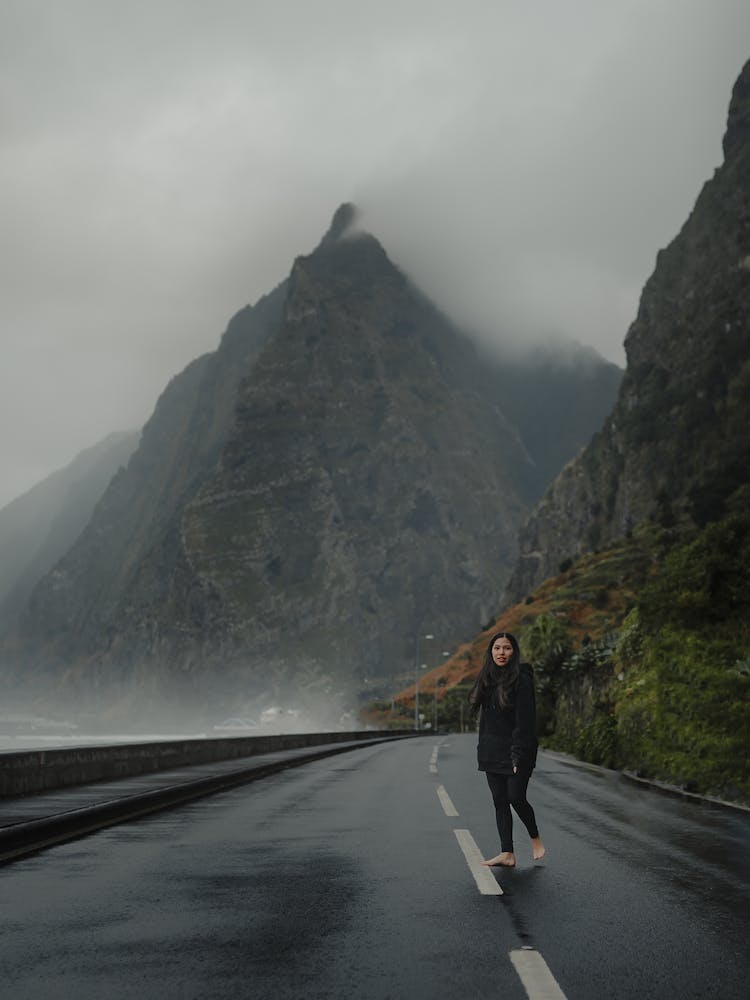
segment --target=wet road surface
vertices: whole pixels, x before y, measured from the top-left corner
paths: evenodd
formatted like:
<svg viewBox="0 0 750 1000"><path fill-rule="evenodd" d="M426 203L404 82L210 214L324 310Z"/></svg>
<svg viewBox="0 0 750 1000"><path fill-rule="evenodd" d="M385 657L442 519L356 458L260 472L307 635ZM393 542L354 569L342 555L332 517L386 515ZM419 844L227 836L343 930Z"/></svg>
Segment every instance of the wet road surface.
<svg viewBox="0 0 750 1000"><path fill-rule="evenodd" d="M542 754L528 790L549 855L534 865L523 828L516 822L516 870L495 870L503 895L481 894L454 830L464 830L487 857L499 850L489 791L475 764L475 736L418 738L358 749L60 846L0 868L0 995L6 1000L226 998L489 998L562 997L585 1000L629 998L746 1000L750 975L748 947L750 815L700 807L635 787L609 773L574 768ZM543 993L530 979L525 986L514 965L523 949L556 979L558 993Z"/></svg>

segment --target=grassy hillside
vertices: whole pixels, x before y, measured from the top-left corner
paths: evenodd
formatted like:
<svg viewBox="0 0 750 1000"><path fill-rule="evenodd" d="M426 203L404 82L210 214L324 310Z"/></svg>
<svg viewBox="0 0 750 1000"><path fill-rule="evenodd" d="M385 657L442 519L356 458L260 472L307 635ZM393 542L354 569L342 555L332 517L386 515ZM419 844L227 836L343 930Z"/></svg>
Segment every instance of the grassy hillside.
<svg viewBox="0 0 750 1000"><path fill-rule="evenodd" d="M731 506L736 511L697 532L648 522L614 546L560 567L560 572L503 614L438 668L421 677L420 695L429 709L437 687L440 728L468 726L465 699L492 632L503 628L519 636L524 657L534 664L538 696L540 740L545 745L606 766L625 768L698 791L750 802L750 515L746 496L737 493ZM369 706L367 721L402 726L413 716L414 686L397 694L392 711L390 702Z"/></svg>
<svg viewBox="0 0 750 1000"><path fill-rule="evenodd" d="M524 639L546 630L553 644L559 642L566 653L572 653L607 635L615 622L621 622L634 603L636 594L652 569L654 542L650 531L639 533L604 552L585 556L574 565L570 562L562 564L558 575L547 580L523 601L512 606L490 622L476 637L462 645L440 666L422 675L420 683L420 695L429 701L433 698L436 684L441 718L445 727L460 724L460 705L463 700L456 695L468 689L481 666L483 655L492 634L499 630L511 631L521 639L524 659L532 659ZM379 725L402 724L407 717L413 718L415 689L412 685L395 695L392 711L390 702L373 703L364 714L366 720ZM537 685L541 679L541 664L537 662ZM550 723L548 719L542 728L549 729Z"/></svg>

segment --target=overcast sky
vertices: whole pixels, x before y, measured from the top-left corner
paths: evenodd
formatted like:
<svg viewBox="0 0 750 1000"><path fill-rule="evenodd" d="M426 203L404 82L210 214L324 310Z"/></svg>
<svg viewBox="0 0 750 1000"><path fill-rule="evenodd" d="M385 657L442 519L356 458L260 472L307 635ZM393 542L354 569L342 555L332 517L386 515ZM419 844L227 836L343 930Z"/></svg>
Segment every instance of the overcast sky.
<svg viewBox="0 0 750 1000"><path fill-rule="evenodd" d="M622 342L657 253L679 230L704 182L719 164L730 90L750 52L750 3L743 0L160 0L0 0L0 406L1 506L109 432L142 425L168 379L199 354L215 348L231 315L285 277L295 256L313 249L341 201L354 200L389 253L446 311L489 336L515 340L555 334L593 345L607 358L624 364Z"/></svg>

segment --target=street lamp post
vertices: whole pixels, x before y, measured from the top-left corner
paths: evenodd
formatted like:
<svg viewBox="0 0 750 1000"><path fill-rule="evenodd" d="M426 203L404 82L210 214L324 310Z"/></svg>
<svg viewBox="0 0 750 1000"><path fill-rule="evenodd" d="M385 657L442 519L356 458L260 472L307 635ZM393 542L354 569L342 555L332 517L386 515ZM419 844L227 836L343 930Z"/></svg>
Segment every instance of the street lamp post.
<svg viewBox="0 0 750 1000"><path fill-rule="evenodd" d="M436 733L438 730L438 700L437 696L438 678L435 677L433 692L433 728ZM451 655L449 651L444 650L442 653L443 658L447 658ZM440 678L441 685L444 685L445 681L444 678Z"/></svg>
<svg viewBox="0 0 750 1000"><path fill-rule="evenodd" d="M419 683L420 661L420 644L422 639L431 640L435 638L433 634L418 634L416 638L415 680L415 698L414 725L415 732L419 730Z"/></svg>

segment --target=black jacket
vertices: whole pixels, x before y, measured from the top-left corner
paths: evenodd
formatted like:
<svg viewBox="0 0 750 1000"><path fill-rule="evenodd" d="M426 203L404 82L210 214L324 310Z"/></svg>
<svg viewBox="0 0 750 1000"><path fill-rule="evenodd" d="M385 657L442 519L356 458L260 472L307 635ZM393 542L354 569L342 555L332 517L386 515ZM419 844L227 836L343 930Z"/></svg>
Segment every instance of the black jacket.
<svg viewBox="0 0 750 1000"><path fill-rule="evenodd" d="M512 775L514 766L521 768L533 768L536 762L537 750L536 714L533 670L529 664L521 663L519 671L519 676L514 703L506 709L500 708L495 691L486 707L481 708L479 724L478 761L479 770Z"/></svg>

